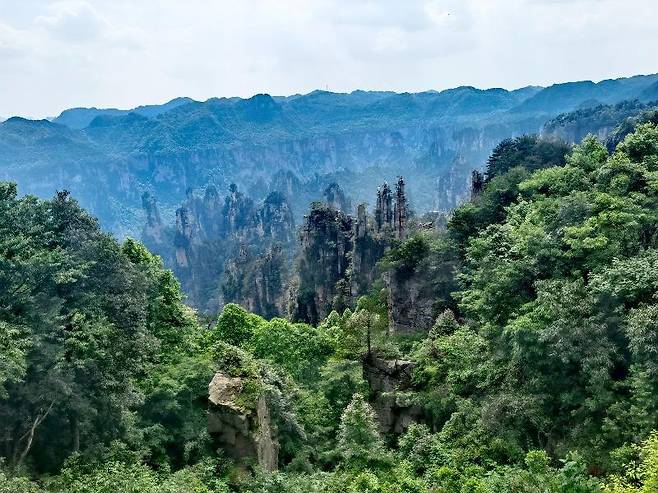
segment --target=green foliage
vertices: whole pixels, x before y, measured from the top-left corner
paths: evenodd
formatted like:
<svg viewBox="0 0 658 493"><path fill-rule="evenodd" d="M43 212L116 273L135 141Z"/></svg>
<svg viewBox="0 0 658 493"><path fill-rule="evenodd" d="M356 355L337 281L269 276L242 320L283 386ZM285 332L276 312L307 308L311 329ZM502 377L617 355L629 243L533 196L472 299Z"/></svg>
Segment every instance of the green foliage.
<svg viewBox="0 0 658 493"><path fill-rule="evenodd" d="M570 449L583 449L587 460L602 469L611 466L605 452L611 444L645 435L656 426L653 384L647 380L654 370L647 354L656 350L650 327L654 327L656 230L658 224L657 203L653 175L658 168L658 131L655 126L642 125L608 157L606 149L591 137L575 148L564 167L538 171L518 186L521 198L507 209L505 219L486 228L468 242L465 264L461 274L462 289L458 294L461 309L479 328L488 365L504 371L479 381L480 389L466 395L483 401L483 413L493 401L500 406L505 392L513 396L515 406L497 407L494 422L500 433L521 431L534 445L565 453Z"/></svg>
<svg viewBox="0 0 658 493"><path fill-rule="evenodd" d="M647 440L640 445L635 445L634 450L637 456L637 459L625 465L625 469L622 475L612 476L608 479L605 489L605 493L650 493L658 491L658 432L652 432Z"/></svg>
<svg viewBox="0 0 658 493"><path fill-rule="evenodd" d="M387 461L387 452L378 430L373 409L364 399L362 395L357 393L353 397L341 416L337 447L341 460L340 465L345 468L358 470L369 467L376 467Z"/></svg>
<svg viewBox="0 0 658 493"><path fill-rule="evenodd" d="M0 493L42 493L44 490L36 483L26 477L6 475L4 471L0 470Z"/></svg>
<svg viewBox="0 0 658 493"><path fill-rule="evenodd" d="M207 461L196 466L173 473L166 471L157 472L144 464L114 460L110 460L102 464L87 465L74 459L69 461L58 477L48 485L50 491L54 493L135 493L228 493L229 490L225 483L215 477L216 471L216 465L211 461Z"/></svg>
<svg viewBox="0 0 658 493"><path fill-rule="evenodd" d="M4 386L6 382L8 384L20 382L25 375L26 371L26 354L29 347L29 341L24 335L20 328L0 320L0 353L3 357L0 361L0 398L7 398L7 392Z"/></svg>
<svg viewBox="0 0 658 493"><path fill-rule="evenodd" d="M387 259L390 265L403 276L407 276L412 274L419 264L426 256L429 252L430 248L427 238L421 235L413 236L403 243L397 248L391 251Z"/></svg>
<svg viewBox="0 0 658 493"><path fill-rule="evenodd" d="M213 335L213 339L232 345L239 347L243 346L251 337L258 326L266 322L260 317L249 313L237 304L229 303L223 309L218 319Z"/></svg>
<svg viewBox="0 0 658 493"><path fill-rule="evenodd" d="M268 322L262 323L256 327L247 345L249 349L256 357L268 360L285 370L295 379L302 382L309 382L319 378L319 369L333 352L333 347L329 340L323 332L306 324L298 323L292 323L280 318L274 318Z"/></svg>
<svg viewBox="0 0 658 493"><path fill-rule="evenodd" d="M458 251L463 255L465 247L471 239L490 225L504 221L507 207L514 203L519 195L519 184L530 177L532 171L546 169L550 170L565 164L565 155L571 150L565 143L539 139L535 136L522 136L515 139L504 140L494 150L487 164L485 188L473 200L454 211L449 224L449 235L456 244Z"/></svg>
<svg viewBox="0 0 658 493"><path fill-rule="evenodd" d="M564 165L564 156L570 151L570 147L566 143L541 139L535 135L524 135L513 139L505 139L495 147L487 162L486 175L487 181L504 174L516 167L522 167L530 171L556 166Z"/></svg>
<svg viewBox="0 0 658 493"><path fill-rule="evenodd" d="M408 339L388 335L390 293L377 284L350 309L332 311L317 327L276 318L269 321L228 303L212 329L200 330L193 312L185 307L177 280L147 249L130 238L121 245L99 231L97 224L63 192L51 201L17 197L15 186L0 184L0 414L3 418L0 452L7 462L0 475L0 491L49 492L135 491L254 492L500 493L505 492L649 492L658 486L658 341L658 126L640 123L611 154L593 138L587 138L560 162L560 145L524 138L505 143L491 159L489 178L480 194L455 212L446 233L420 232L392 247L381 264L389 278L435 301L436 321L427 333ZM207 385L217 371L242 380L236 408L253 412L265 401L279 446L280 472L268 473L223 461L206 429ZM367 354L391 359L381 369L379 388L364 383L362 359ZM375 411L366 398L368 394L383 417L405 430L385 443Z"/></svg>
<svg viewBox="0 0 658 493"><path fill-rule="evenodd" d="M163 368L156 366L165 361L173 361L190 352L197 337L197 325L189 310L183 306L177 282L143 246L130 239L121 245L100 230L96 221L81 209L65 191L48 202L29 196L17 199L15 186L3 183L0 187L0 346L0 383L4 383L0 404L5 439L2 453L13 470L29 465L37 472L55 470L69 454L77 452L91 458L113 440L122 439L147 453L151 452L136 438L144 432L142 420L134 418L144 400L141 382Z"/></svg>

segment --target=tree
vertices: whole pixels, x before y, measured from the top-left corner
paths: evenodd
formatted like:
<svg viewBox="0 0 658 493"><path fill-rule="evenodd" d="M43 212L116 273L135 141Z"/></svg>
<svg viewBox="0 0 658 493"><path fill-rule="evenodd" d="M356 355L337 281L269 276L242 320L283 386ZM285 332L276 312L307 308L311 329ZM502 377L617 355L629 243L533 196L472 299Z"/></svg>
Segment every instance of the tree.
<svg viewBox="0 0 658 493"><path fill-rule="evenodd" d="M544 168L565 165L564 157L570 150L570 146L565 142L542 139L535 135L525 135L511 139L505 139L496 146L487 161L486 180L489 181L496 176L502 175L515 167L522 167L528 170L533 171Z"/></svg>
<svg viewBox="0 0 658 493"><path fill-rule="evenodd" d="M197 326L182 303L182 297L177 282L162 266L160 260L135 241L129 239L122 245L101 230L96 220L80 208L67 192L60 192L52 200L44 201L29 196L17 198L15 185L1 183L0 188L0 346L3 352L0 373L6 391L0 400L3 440L1 453L11 467L18 468L29 462L36 471L55 471L68 455L77 452L93 456L116 439L123 439L140 448L134 415L143 399L138 383L161 361L190 352L188 341L197 336Z"/></svg>
<svg viewBox="0 0 658 493"><path fill-rule="evenodd" d="M378 430L374 410L364 399L362 395L357 393L353 395L351 402L345 409L341 417L337 448L341 458L341 465L348 469L359 469L376 466L386 463L388 456L383 440Z"/></svg>
<svg viewBox="0 0 658 493"><path fill-rule="evenodd" d="M222 342L236 346L241 347L250 339L257 327L266 321L256 315L250 314L240 306L236 304L230 303L225 305L219 317L213 334L213 338Z"/></svg>
<svg viewBox="0 0 658 493"><path fill-rule="evenodd" d="M265 359L276 364L283 369L296 380L308 383L319 378L319 370L333 352L334 349L329 338L321 331L304 323L292 323L284 319L274 318L255 327L246 346L256 357Z"/></svg>

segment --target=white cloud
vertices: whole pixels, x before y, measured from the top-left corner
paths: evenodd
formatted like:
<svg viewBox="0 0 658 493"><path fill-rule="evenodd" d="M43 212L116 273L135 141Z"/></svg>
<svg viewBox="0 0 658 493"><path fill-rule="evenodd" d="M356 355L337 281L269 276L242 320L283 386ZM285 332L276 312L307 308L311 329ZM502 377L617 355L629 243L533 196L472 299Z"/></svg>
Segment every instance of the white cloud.
<svg viewBox="0 0 658 493"><path fill-rule="evenodd" d="M285 94L308 91L328 85L331 90L384 89L416 91L461 85L517 87L528 84L546 84L556 81L603 78L658 71L653 49L658 39L658 13L653 0L581 0L566 2L559 0L186 0L136 1L132 0L0 0L0 114L53 115L67 107L84 105L130 107L186 95L202 100L212 96L251 95L258 92Z"/></svg>
<svg viewBox="0 0 658 493"><path fill-rule="evenodd" d="M57 2L48 8L49 14L37 16L35 20L36 24L42 26L49 31L55 36L60 38L65 41L76 42L86 42L97 39L105 34L109 27L107 22L88 2L82 1L64 1Z"/></svg>

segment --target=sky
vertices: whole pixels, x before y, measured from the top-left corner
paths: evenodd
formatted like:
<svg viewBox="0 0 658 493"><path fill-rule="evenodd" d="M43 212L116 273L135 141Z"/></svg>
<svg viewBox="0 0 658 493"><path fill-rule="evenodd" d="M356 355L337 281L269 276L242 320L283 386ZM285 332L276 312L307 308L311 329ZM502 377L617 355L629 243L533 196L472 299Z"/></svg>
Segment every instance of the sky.
<svg viewBox="0 0 658 493"><path fill-rule="evenodd" d="M250 96L259 93L282 95L309 92L317 88L346 93L355 89L409 91L439 90L462 85L513 88L577 80L595 80L658 72L658 10L655 0L211 0L0 0L0 117L17 115L35 118L55 116L66 108L85 106L131 108L138 105L160 103L182 95L203 101L211 97Z"/></svg>

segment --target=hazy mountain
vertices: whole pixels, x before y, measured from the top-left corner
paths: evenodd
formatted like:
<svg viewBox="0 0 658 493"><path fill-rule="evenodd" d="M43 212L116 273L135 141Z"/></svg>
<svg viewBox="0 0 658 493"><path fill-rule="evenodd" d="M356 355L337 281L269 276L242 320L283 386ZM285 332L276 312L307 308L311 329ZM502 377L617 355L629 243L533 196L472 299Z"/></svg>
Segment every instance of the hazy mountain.
<svg viewBox="0 0 658 493"><path fill-rule="evenodd" d="M624 122L630 118L636 117L645 112L655 109L658 103L643 103L635 99L634 101L625 101L612 105L598 104L590 106L581 106L578 110L561 114L545 123L541 132L543 136L560 139L572 144L580 142L588 134L592 134L602 141L606 141L613 132ZM631 131L627 130L624 135Z"/></svg>
<svg viewBox="0 0 658 493"><path fill-rule="evenodd" d="M153 118L165 112L194 100L184 97L179 97L161 105L149 105L141 106L128 110L123 110L112 108L99 109L94 107L90 108L74 108L65 110L57 117L51 120L75 129L81 129L87 127L98 115L120 116L135 113L149 118Z"/></svg>
<svg viewBox="0 0 658 493"><path fill-rule="evenodd" d="M471 168L481 168L494 145L506 137L539 131L544 123L558 114L603 103L612 104L625 100L645 99L656 91L657 75L603 81L598 83L588 81L558 84L546 88L528 87L512 91L497 88L483 90L465 86L438 92L406 93L357 91L347 94L320 91L284 97L260 94L250 98L213 98L201 103L183 97L162 105L138 107L133 110L71 109L50 122L11 118L0 125L0 179L16 180L23 191L49 197L58 189L67 188L111 230L120 235L139 233L144 221L140 197L146 190L158 199L163 217L173 219L173 210L184 200L188 189L200 189L211 183L222 192L233 182L257 201L277 190L287 195L296 218L300 219L310 200L320 197L328 183L338 182L355 205L382 177L391 181L403 173L416 209L451 209L466 197Z"/></svg>
<svg viewBox="0 0 658 493"><path fill-rule="evenodd" d="M604 104L613 104L624 100L641 99L645 100L644 92L658 81L658 75L642 75L626 78L605 80L598 83L590 81L584 81L555 84L540 91L533 96L527 99L514 110L518 112L563 112L575 110L583 101L594 100Z"/></svg>

